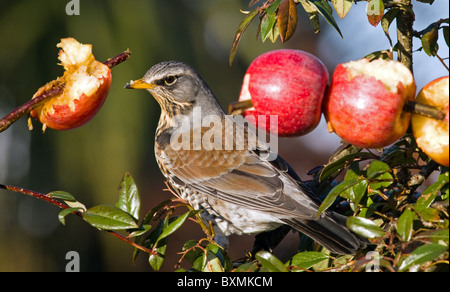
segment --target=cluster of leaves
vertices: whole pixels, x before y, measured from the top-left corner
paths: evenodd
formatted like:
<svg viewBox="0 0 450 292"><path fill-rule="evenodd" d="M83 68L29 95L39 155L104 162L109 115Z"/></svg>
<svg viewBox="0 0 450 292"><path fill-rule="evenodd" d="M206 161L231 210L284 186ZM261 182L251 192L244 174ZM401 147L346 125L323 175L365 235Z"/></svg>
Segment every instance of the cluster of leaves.
<svg viewBox="0 0 450 292"><path fill-rule="evenodd" d="M361 2L356 0L268 0L249 11L243 11L246 15L238 27L232 46L229 58L230 65L235 57L240 39L251 22L259 15L259 22L257 34L260 34L263 43L268 39L274 42L280 37L281 41L284 42L290 39L296 30L298 19L297 4L308 14L311 25L315 33L320 33L319 14L339 33L342 38L342 34L333 16L333 8L337 15L342 19L346 17L355 2ZM413 20L414 14L410 6L406 5L401 1L381 0L367 0L366 14L369 23L376 27L380 22L383 30L390 43L390 48L372 53L368 57L373 59L382 57L392 59L392 51L397 50L398 44L393 44L392 40L389 34L389 28L392 22L402 13L407 12ZM413 35L421 39L423 50L430 56L437 56L438 47L437 43L438 37L438 31L442 29L445 40L449 45L449 18L441 19L431 24L425 29L421 31L415 31ZM249 4L250 8L256 5L261 0L252 0ZM417 0L420 2L432 4L435 0Z"/></svg>

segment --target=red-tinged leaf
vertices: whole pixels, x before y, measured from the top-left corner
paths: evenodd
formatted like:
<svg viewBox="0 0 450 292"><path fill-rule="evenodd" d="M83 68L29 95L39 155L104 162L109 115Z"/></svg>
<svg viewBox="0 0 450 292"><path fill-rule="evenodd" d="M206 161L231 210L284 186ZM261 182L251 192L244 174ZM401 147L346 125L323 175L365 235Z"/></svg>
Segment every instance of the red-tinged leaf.
<svg viewBox="0 0 450 292"><path fill-rule="evenodd" d="M238 45L243 33L254 18L258 15L260 9L259 6L248 13L246 17L244 19L239 25L234 39L230 53L229 60L230 67L235 57L237 50Z"/></svg>
<svg viewBox="0 0 450 292"><path fill-rule="evenodd" d="M332 0L332 3L335 10L340 18L343 19L347 15L353 4L353 0Z"/></svg>
<svg viewBox="0 0 450 292"><path fill-rule="evenodd" d="M294 0L284 0L280 5L278 11L278 24L279 32L282 42L287 41L294 33L296 29L298 17L297 12L297 8Z"/></svg>
<svg viewBox="0 0 450 292"><path fill-rule="evenodd" d="M367 5L367 14L368 20L370 24L376 27L381 20L384 14L384 4L382 0L370 0Z"/></svg>

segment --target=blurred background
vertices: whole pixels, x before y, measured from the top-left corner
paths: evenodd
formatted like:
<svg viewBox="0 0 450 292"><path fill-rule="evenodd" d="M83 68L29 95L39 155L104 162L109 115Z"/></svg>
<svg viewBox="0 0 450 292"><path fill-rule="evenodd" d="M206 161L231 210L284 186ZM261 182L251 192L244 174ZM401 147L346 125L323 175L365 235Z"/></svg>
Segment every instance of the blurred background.
<svg viewBox="0 0 450 292"><path fill-rule="evenodd" d="M84 44L93 44L93 53L98 60L104 61L129 48L133 53L131 59L112 69L113 79L109 96L103 107L93 120L81 128L63 132L49 129L43 135L37 122L33 131L28 130L26 118L21 119L0 135L0 183L14 185L45 193L57 190L68 191L88 207L98 204L115 204L118 197L117 188L124 172L130 172L139 187L142 203L142 216L150 209L172 195L164 190L164 180L157 167L153 154L154 134L160 111L159 106L147 92L124 90L124 86L129 80L142 77L148 68L162 60L179 60L189 63L198 70L213 90L225 108L239 96L242 79L250 62L261 53L279 48L294 48L311 52L323 60L331 74L338 63L358 59L374 51L388 48L389 44L380 26L374 28L369 24L365 15L366 3L354 5L345 20L336 19L343 34L343 38L321 18L321 34L314 34L306 14L299 8L299 23L294 37L285 44L267 42L263 44L256 38L257 20L252 24L242 38L233 66L228 66L228 56L236 29L244 16L240 11L248 9L248 0L174 0L170 1L142 0L80 0L80 15L68 16L65 9L70 0L0 0L0 117L29 100L40 86L62 74L64 69L58 65L56 44L64 37L73 37ZM81 271L150 271L146 256L141 255L134 264L130 258L134 249L104 232L100 232L74 216L67 217L65 227L56 219L59 209L45 202L20 194L0 190L0 271L64 271L67 261L65 257L68 250L80 253ZM280 139L279 152L304 179L309 179L306 172L316 166L326 164L328 157L341 145L338 137L328 133L322 119L320 126L311 133L299 138ZM187 223L169 238L167 258L161 270L173 271L183 243L191 239L199 239L204 235L198 225ZM430 58L422 52L414 52L414 71L418 89L430 81L449 73L436 58ZM438 19L448 17L449 1L437 0L432 6L413 0L416 15L415 30L421 30ZM230 253L233 259L243 257L252 247L254 236L231 237ZM293 255L298 244L298 237L290 233L274 253L282 259ZM448 49L440 32L440 56L448 57ZM420 40L414 40L414 49L421 47Z"/></svg>

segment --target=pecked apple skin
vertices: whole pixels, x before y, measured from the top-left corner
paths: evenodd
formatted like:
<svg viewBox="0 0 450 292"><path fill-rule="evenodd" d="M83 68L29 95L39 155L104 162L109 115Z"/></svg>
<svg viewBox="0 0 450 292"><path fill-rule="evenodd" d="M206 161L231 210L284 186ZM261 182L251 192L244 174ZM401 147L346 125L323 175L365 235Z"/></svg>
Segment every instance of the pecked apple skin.
<svg viewBox="0 0 450 292"><path fill-rule="evenodd" d="M401 81L397 85L397 90L393 92L387 88L383 82L372 76L368 76L363 74L352 77L348 69L343 64L339 64L334 71L331 84L324 102L324 113L328 124L329 130L333 131L340 137L347 142L362 148L380 148L391 144L403 136L407 130L410 122L411 114L403 111L403 108L406 102L414 99L415 85L408 85L406 88Z"/></svg>
<svg viewBox="0 0 450 292"><path fill-rule="evenodd" d="M270 129L268 117L266 125L258 125L264 129L282 136L297 136L306 134L313 130L320 121L321 113L321 105L328 80L328 71L322 62L312 54L299 50L284 49L267 52L257 57L250 65L246 73L239 100L251 99L254 107L245 111L244 116L254 115L257 124L257 115L274 115L278 116L278 129Z"/></svg>

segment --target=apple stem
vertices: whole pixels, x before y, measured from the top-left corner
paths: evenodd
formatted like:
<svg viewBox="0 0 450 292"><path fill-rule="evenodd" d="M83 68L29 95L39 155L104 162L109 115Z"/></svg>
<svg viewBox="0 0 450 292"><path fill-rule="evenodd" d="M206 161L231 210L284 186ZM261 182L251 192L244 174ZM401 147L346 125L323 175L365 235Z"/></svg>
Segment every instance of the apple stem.
<svg viewBox="0 0 450 292"><path fill-rule="evenodd" d="M238 115L242 114L245 110L253 107L253 104L251 99L247 99L249 100L237 101L233 102L229 104L228 110L228 114L231 115Z"/></svg>
<svg viewBox="0 0 450 292"><path fill-rule="evenodd" d="M443 120L445 117L445 113L439 109L433 106L428 105L415 102L416 101L408 101L405 105L403 109L404 111L413 113L439 120Z"/></svg>
<svg viewBox="0 0 450 292"><path fill-rule="evenodd" d="M18 107L12 111L7 115L0 120L0 132L2 132L9 128L12 124L25 115L29 114L32 110L40 105L44 102L51 98L61 94L63 92L65 85L63 82L62 84L53 87L49 90L40 95L39 95ZM129 59L131 55L131 52L128 48L127 50L116 56L107 60L104 64L110 68L111 68Z"/></svg>

